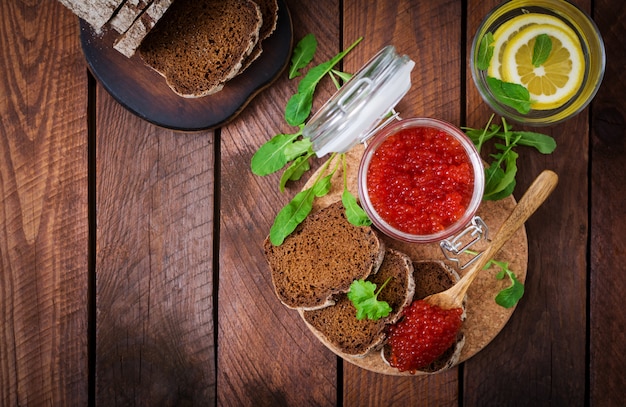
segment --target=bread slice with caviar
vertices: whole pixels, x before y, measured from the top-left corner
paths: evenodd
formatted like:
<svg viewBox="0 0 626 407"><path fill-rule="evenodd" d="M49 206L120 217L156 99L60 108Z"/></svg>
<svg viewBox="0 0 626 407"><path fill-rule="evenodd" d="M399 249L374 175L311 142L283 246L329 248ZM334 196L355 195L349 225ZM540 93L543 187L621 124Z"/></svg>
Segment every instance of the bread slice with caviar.
<svg viewBox="0 0 626 407"><path fill-rule="evenodd" d="M416 300L422 299L428 296L445 290L453 286L459 279L458 274L453 270L440 261L419 261L413 263L414 269L415 290L413 299ZM420 369L419 372L426 373L434 373L454 366L458 361L465 342L464 336L461 330L457 336L456 342L442 354L442 355L429 365ZM380 354L385 364L389 356L390 350L386 345L381 350ZM463 320L465 316L463 313Z"/></svg>
<svg viewBox="0 0 626 407"><path fill-rule="evenodd" d="M225 82L231 79L241 70L243 62L257 44L263 20L260 8L253 0L178 0L171 5L167 12L145 38L139 47L139 54L146 64L163 76L171 89L180 96L190 98L201 97L215 93L222 89Z"/></svg>
<svg viewBox="0 0 626 407"><path fill-rule="evenodd" d="M302 317L320 340L337 353L346 354L352 356L362 356L382 345L385 339L385 328L387 324L395 322L404 308L411 303L414 294L415 286L413 275L413 267L411 259L404 254L392 249L387 249L383 262L377 273L370 276L366 280L375 284L377 288L382 286L389 280L378 296L378 300L387 302L392 310L388 316L375 320L365 318L360 320L356 318L356 309L346 294L342 294L337 300L335 305L316 310L301 312Z"/></svg>
<svg viewBox="0 0 626 407"><path fill-rule="evenodd" d="M280 246L274 246L267 237L264 243L265 255L270 267L273 286L280 301L289 308L310 310L323 308L334 304L336 295L348 292L351 283L358 279L364 279L377 272L385 256L385 244L371 227L354 226L347 220L343 204L339 201L310 215L288 236Z"/></svg>

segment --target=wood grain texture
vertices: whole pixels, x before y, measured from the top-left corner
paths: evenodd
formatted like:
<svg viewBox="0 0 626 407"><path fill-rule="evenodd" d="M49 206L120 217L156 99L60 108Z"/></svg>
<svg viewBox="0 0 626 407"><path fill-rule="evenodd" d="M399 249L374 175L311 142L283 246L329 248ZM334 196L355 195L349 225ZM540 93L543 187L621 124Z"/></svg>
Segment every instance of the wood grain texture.
<svg viewBox="0 0 626 407"><path fill-rule="evenodd" d="M284 195L278 191L279 174L263 177L254 176L250 170L250 159L259 146L276 134L298 131L285 123L284 110L288 99L296 90L299 80L289 80L285 72L273 86L259 95L239 117L221 131L221 168L219 280L218 355L218 404L238 406L257 405L262 406L337 405L337 358L311 334L296 312L283 306L275 295L262 244L278 211L299 189L299 183L290 186ZM310 32L314 32L319 44L313 64L318 64L329 59L339 51L339 8L337 0L312 2L288 1L294 21L294 43ZM314 111L332 95L334 87L329 79L320 84L315 97Z"/></svg>
<svg viewBox="0 0 626 407"><path fill-rule="evenodd" d="M588 123L589 113L587 109L576 117L558 125L534 130L553 136L557 143L557 150L548 157L530 149L519 150L517 185L514 194L517 198L543 169L551 169L561 176L557 188L544 204L526 224L529 243L529 261L525 293L509 323L490 345L465 365L463 401L468 405L582 405L585 397L586 365L585 361L586 349L584 333L587 328L586 314L588 213L587 198L589 192L587 180L589 133ZM469 126L481 128L492 114L480 98L471 78L468 66L466 77L467 84L466 121ZM495 1L468 1L467 45L468 49L482 17L499 3ZM577 1L578 5L588 10L589 2ZM529 127L514 125L516 129L533 130ZM513 380L519 385L509 386Z"/></svg>
<svg viewBox="0 0 626 407"><path fill-rule="evenodd" d="M624 76L626 41L626 9L622 7L618 9L608 1L595 1L594 18L604 38L608 64L602 86L591 107L592 131L591 199L590 294L590 405L616 406L624 403L626 396L626 374L623 367L626 363L623 346L626 342L626 315L624 311L624 295L626 283L623 277L626 266L626 207L624 203L626 191L622 178L626 171L626 105L623 98L626 93L626 80Z"/></svg>
<svg viewBox="0 0 626 407"><path fill-rule="evenodd" d="M283 108L298 84L283 74L274 85L260 93L237 118L215 133L179 134L148 124L121 107L99 84L93 111L88 109L87 67L80 49L78 19L58 1L16 0L0 3L0 201L0 405L142 405L378 406L383 405L484 406L621 406L626 396L623 349L626 322L623 310L626 187L619 181L626 171L624 81L626 16L622 3L615 0L574 0L585 11L591 11L605 39L608 70L595 102L571 121L539 130L555 137L558 147L551 156L520 148L517 199L542 169L553 169L560 177L559 187L525 225L530 245L526 292L506 326L486 348L456 369L428 377L394 377L375 374L339 360L304 325L297 313L282 306L274 294L261 245L277 212L305 183L296 181L283 195L277 189L279 175L256 177L249 170L250 157L273 134L295 131L284 123ZM429 116L472 127L482 126L492 114L475 89L464 57L480 20L498 1L408 1L391 2L320 0L309 2L287 0L294 20L295 40L313 31L320 43L315 62L324 62L361 35L365 39L342 63L344 71L354 71L384 45L391 44L417 61L411 92L397 106L403 117ZM89 400L88 281L90 254L95 259L96 285L95 400ZM88 184L96 187L97 247L89 254ZM324 81L315 96L314 111L335 92L333 83ZM96 149L95 173L88 173L88 146ZM95 120L95 137L88 141L88 119Z"/></svg>
<svg viewBox="0 0 626 407"><path fill-rule="evenodd" d="M52 405L87 404L87 282L88 234L87 203L87 143L86 130L87 80L76 35L78 21L58 2L13 1L0 3L0 177L0 361L0 405Z"/></svg>
<svg viewBox="0 0 626 407"><path fill-rule="evenodd" d="M422 1L376 2L350 2L344 2L344 48L357 36L363 36L365 40L346 59L346 71L355 72L385 45L393 44L399 53L407 55L417 62L411 76L412 86L407 95L401 100L396 109L403 118L420 117L434 117L460 126L460 101L461 33L462 3L457 1L429 2ZM458 405L458 368L440 374L417 378L384 377L365 371L345 362L343 383L344 389L344 402L348 405L366 406L403 404L408 405Z"/></svg>
<svg viewBox="0 0 626 407"><path fill-rule="evenodd" d="M98 405L212 405L215 400L215 378L213 298L213 208L214 142L212 133L179 134L154 127L127 112L99 87L97 102L99 112L96 131L97 143L97 242L96 275L97 313L96 401Z"/></svg>

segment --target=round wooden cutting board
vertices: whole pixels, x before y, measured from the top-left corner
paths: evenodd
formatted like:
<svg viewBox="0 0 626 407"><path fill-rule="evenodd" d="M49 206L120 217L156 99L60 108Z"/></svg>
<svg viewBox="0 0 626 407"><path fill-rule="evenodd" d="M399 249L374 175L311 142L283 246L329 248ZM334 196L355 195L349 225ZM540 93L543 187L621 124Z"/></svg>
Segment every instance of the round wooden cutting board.
<svg viewBox="0 0 626 407"><path fill-rule="evenodd" d="M508 279L500 280L495 278L500 269L493 267L481 272L476 278L467 292L466 317L462 329L466 341L457 364L469 359L490 343L507 323L515 308L505 308L498 305L494 300L499 291L511 285ZM524 283L526 278L528 257L528 246L525 228L521 227L496 255L496 260L509 263L509 268L513 271L520 282ZM455 269L455 264L446 259L438 243L420 244L401 242L382 235L387 246L398 250L410 256L413 261L428 260L442 261ZM345 354L325 341L320 333L307 324L309 328L330 350L347 361L370 371L390 375L412 375L406 372L400 372L386 364L382 359L379 351L374 351L363 357L356 357ZM477 213L486 223L492 236L496 233L516 205L515 199L511 196L499 201L483 201ZM348 189L357 197L357 175L363 148L359 146L347 153L347 179ZM343 188L343 175L339 169L333 176L331 193L314 201L313 212L341 199ZM304 187L308 188L317 177L315 173ZM475 248L480 252L486 243L482 242ZM463 276L463 270L457 270L459 275Z"/></svg>
<svg viewBox="0 0 626 407"><path fill-rule="evenodd" d="M116 101L136 115L158 126L179 131L199 131L211 129L225 124L231 120L261 91L270 85L283 72L289 61L293 43L293 30L291 16L284 0L278 0L279 9L276 29L273 34L262 42L263 52L245 71L228 82L220 92L201 98L183 98L174 93L166 83L164 78L145 64L137 53L131 58L127 58L113 48L113 44L118 35L114 30L109 30L97 35L86 22L81 21L80 30L82 49L91 72Z"/></svg>

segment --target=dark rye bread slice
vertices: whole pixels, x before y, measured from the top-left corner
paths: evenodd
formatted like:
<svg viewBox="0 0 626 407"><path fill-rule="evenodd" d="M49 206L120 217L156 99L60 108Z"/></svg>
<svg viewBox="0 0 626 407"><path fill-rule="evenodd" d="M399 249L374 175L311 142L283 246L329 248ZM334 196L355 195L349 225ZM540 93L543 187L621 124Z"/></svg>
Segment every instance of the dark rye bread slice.
<svg viewBox="0 0 626 407"><path fill-rule="evenodd" d="M339 201L307 217L280 246L274 246L267 238L264 243L265 255L270 267L272 280L276 294L282 303L290 308L311 310L333 305L335 295L347 292L352 282L357 279L364 279L378 270L385 254L385 247L383 242L371 227L359 227L348 223L342 203Z"/></svg>
<svg viewBox="0 0 626 407"><path fill-rule="evenodd" d="M440 261L418 261L413 263L414 272L413 274L415 285L414 300L422 299L428 296L445 290L453 286L459 279L458 274L452 269ZM427 367L420 369L421 372L430 373L434 373L454 366L458 361L464 342L464 335L460 331L456 343L447 350L440 357ZM385 355L389 354L389 348L385 346L381 351L381 357L386 361Z"/></svg>
<svg viewBox="0 0 626 407"><path fill-rule="evenodd" d="M356 317L356 309L346 294L342 294L334 305L317 310L301 312L303 319L314 331L320 340L337 352L353 356L361 356L380 346L385 339L385 326L396 321L402 311L412 300L415 287L413 276L413 267L411 259L404 254L392 249L387 249L384 260L377 273L366 279L375 284L377 288L382 286L389 277L390 279L378 296L379 300L387 302L393 311L386 317L376 320L365 318L359 321Z"/></svg>
<svg viewBox="0 0 626 407"><path fill-rule="evenodd" d="M167 83L174 92L183 97L193 98L206 96L217 92L223 88L224 83L236 75L241 68L243 59L248 56L258 41L260 29L263 21L259 6L251 0L177 0L141 43L139 53L144 62L165 77Z"/></svg>
<svg viewBox="0 0 626 407"><path fill-rule="evenodd" d="M245 57L242 63L242 67L239 73L243 72L249 65L261 55L263 51L262 42L272 34L276 28L278 16L278 4L277 0L254 0L260 8L263 21L259 34L259 40L249 55Z"/></svg>

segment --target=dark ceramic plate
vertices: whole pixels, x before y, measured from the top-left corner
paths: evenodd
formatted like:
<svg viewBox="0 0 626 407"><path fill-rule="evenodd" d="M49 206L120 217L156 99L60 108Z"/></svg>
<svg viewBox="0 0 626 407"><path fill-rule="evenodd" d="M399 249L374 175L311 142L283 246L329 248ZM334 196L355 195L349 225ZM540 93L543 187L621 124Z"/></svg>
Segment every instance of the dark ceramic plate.
<svg viewBox="0 0 626 407"><path fill-rule="evenodd" d="M138 116L158 126L179 131L199 131L211 129L225 124L231 120L261 91L269 86L282 72L288 63L293 43L293 34L291 17L284 0L278 0L279 7L276 31L263 42L263 53L245 71L228 82L221 91L205 97L192 99L178 96L167 85L164 78L146 65L137 54L131 58L126 57L114 49L112 45L118 34L112 30L97 35L85 21L80 22L82 48L90 70L95 77L117 102Z"/></svg>

